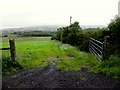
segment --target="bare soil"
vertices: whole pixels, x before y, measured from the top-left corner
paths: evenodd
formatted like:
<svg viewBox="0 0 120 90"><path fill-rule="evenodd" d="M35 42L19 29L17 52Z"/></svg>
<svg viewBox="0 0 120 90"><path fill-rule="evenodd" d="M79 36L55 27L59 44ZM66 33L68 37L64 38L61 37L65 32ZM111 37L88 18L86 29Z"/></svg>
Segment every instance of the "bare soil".
<svg viewBox="0 0 120 90"><path fill-rule="evenodd" d="M77 71L72 71L74 70L68 71L61 71L57 70L55 66L53 65L49 65L49 66L41 68L24 69L12 74L8 75L3 75L2 78L2 87L3 89L8 88L120 88L120 81L104 75L105 74L99 74L91 73L87 71L89 69L85 68L81 69L83 70Z"/></svg>

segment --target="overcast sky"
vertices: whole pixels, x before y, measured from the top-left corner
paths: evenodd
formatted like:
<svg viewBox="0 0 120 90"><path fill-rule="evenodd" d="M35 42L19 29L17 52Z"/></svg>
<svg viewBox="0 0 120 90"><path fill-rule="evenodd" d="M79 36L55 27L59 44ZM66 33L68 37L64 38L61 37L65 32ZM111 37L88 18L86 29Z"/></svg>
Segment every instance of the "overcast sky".
<svg viewBox="0 0 120 90"><path fill-rule="evenodd" d="M118 13L118 1L120 0L1 0L0 3L0 24L1 24L0 28L17 27L35 26L42 25L69 25L69 17L72 16L72 22L77 21L81 24L79 25L105 25L109 24L110 20L114 18Z"/></svg>

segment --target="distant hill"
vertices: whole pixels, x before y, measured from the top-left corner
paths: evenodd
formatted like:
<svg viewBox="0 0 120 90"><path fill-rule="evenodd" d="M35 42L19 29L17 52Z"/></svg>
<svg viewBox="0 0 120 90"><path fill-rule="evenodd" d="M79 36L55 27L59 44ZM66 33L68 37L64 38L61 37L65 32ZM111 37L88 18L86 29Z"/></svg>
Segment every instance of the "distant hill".
<svg viewBox="0 0 120 90"><path fill-rule="evenodd" d="M81 25L82 30L83 29L96 28L106 28L106 26L104 25Z"/></svg>
<svg viewBox="0 0 120 90"><path fill-rule="evenodd" d="M0 31L2 31L2 34L7 34L15 32L26 31L56 31L58 29L56 28L65 27L62 25L43 25L39 26L27 27L13 28L9 28L1 29Z"/></svg>
<svg viewBox="0 0 120 90"><path fill-rule="evenodd" d="M11 28L1 29L0 32L2 31L3 34L6 34L15 32L19 31L17 32L22 31L55 31L58 29L56 28L65 27L65 25L42 25L40 26L24 27L14 28ZM86 29L88 28L104 28L107 26L101 25L80 25L82 29L88 30Z"/></svg>
<svg viewBox="0 0 120 90"><path fill-rule="evenodd" d="M11 31L9 32L18 31L55 31L57 28L64 27L63 25L42 25L40 26L35 26L29 27L25 27L11 28L7 28L1 30L3 31Z"/></svg>

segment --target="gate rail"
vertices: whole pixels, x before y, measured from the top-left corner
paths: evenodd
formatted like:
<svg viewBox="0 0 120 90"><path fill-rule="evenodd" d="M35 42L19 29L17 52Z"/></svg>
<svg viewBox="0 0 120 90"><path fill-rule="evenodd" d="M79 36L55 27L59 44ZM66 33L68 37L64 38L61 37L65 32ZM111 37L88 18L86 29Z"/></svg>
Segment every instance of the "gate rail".
<svg viewBox="0 0 120 90"><path fill-rule="evenodd" d="M104 38L104 42L101 42L93 38L90 38L89 45L89 51L94 55L95 59L99 61L100 62L103 60L107 60L109 57L109 48L108 50L109 46L108 40L109 36L107 36Z"/></svg>

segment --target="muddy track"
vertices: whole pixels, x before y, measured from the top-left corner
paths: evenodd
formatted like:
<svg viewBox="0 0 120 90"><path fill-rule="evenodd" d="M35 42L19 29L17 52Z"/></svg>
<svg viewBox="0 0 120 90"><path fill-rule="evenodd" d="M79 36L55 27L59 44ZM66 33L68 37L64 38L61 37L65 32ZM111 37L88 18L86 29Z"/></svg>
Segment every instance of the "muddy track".
<svg viewBox="0 0 120 90"><path fill-rule="evenodd" d="M70 72L62 71L58 71L54 65L51 65L46 67L40 68L27 69L21 70L13 74L9 75L3 75L2 80L3 78L2 84L2 88L120 88L120 84L118 80L111 78L102 74L96 74L88 72L87 73L87 69L83 68L82 70L78 71L68 71Z"/></svg>

